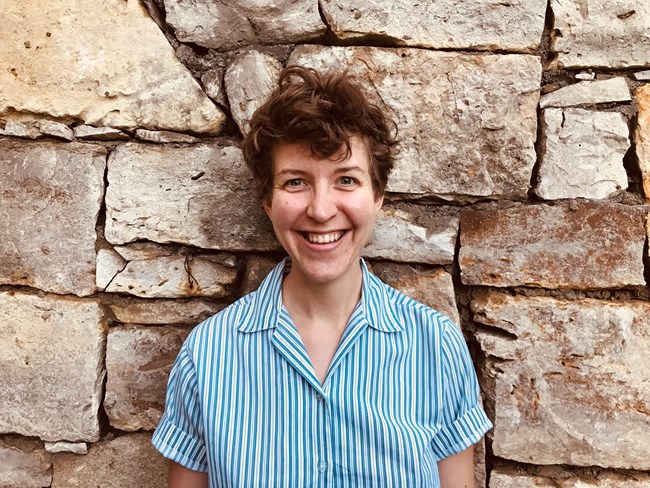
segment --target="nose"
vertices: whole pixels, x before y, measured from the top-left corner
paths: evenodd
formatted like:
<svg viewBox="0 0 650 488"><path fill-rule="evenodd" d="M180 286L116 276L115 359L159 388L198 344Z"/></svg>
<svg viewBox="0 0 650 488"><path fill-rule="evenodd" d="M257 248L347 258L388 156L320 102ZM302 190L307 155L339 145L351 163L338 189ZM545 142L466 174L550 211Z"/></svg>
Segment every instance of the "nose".
<svg viewBox="0 0 650 488"><path fill-rule="evenodd" d="M312 219L319 222L323 222L327 221L336 215L337 211L338 211L335 199L331 192L323 189L324 190L315 190L311 193L307 211L307 216Z"/></svg>

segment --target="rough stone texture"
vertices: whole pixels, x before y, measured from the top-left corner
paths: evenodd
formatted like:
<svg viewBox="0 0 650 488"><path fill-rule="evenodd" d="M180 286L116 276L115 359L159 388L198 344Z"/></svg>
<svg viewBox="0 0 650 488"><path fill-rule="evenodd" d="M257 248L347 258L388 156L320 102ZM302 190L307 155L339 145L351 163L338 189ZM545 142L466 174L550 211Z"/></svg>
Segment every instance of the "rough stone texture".
<svg viewBox="0 0 650 488"><path fill-rule="evenodd" d="M218 0L214 1L202 0L187 2L180 0L164 0L167 22L173 26L177 38L182 42L191 42L206 47L222 50L229 50L251 44L287 44L315 39L325 33L326 27L320 18L317 0L242 0L235 2L228 0Z"/></svg>
<svg viewBox="0 0 650 488"><path fill-rule="evenodd" d="M471 285L510 286L527 286L551 288L575 288L582 289L615 288L644 284L642 256L645 238L644 223L647 209L642 206L631 206L590 202L572 202L568 205L536 205L483 211L465 210L461 213L461 228L459 261L463 283Z"/></svg>
<svg viewBox="0 0 650 488"><path fill-rule="evenodd" d="M110 243L119 244L144 239L159 242L177 242L203 248L237 250L270 250L279 248L270 223L255 195L252 182L239 148L227 142L223 146L211 145L198 145L182 148L160 147L131 143L119 146L111 153L108 164L109 185L106 196L107 213L105 234Z"/></svg>
<svg viewBox="0 0 650 488"><path fill-rule="evenodd" d="M30 123L25 123L17 121L9 120L6 124L4 128L4 135L24 138L31 139L38 139L43 135L39 129L34 125Z"/></svg>
<svg viewBox="0 0 650 488"><path fill-rule="evenodd" d="M48 455L40 450L36 450L29 452L23 451L14 447L7 446L0 442L0 487L5 488L39 488L50 486L52 478L51 469L51 461Z"/></svg>
<svg viewBox="0 0 650 488"><path fill-rule="evenodd" d="M225 90L224 81L224 70L220 68L216 68L208 71L201 76L201 82L207 95L212 99L223 106L228 108L228 102Z"/></svg>
<svg viewBox="0 0 650 488"><path fill-rule="evenodd" d="M547 109L543 111L544 127L544 149L538 177L539 181L536 192L540 197L547 200L569 198L602 199L628 187L628 178L622 159L630 147L629 130L623 115L617 112L601 112L572 108L565 109Z"/></svg>
<svg viewBox="0 0 650 488"><path fill-rule="evenodd" d="M650 70L645 70L643 71L637 72L633 74L635 79L641 81L650 81Z"/></svg>
<svg viewBox="0 0 650 488"><path fill-rule="evenodd" d="M155 449L150 442L151 435L147 433L140 433L120 436L112 440L99 443L91 446L88 454L84 456L69 454L58 455L54 462L54 470L52 488L159 488L167 486L167 461Z"/></svg>
<svg viewBox="0 0 650 488"><path fill-rule="evenodd" d="M650 38L647 34L650 23L650 4L645 0L613 0L605 2L590 2L583 0L551 0L550 4L554 15L554 29L558 32L553 36L551 49L557 52L557 61L552 64L556 67L602 67L615 68L642 67L650 65Z"/></svg>
<svg viewBox="0 0 650 488"><path fill-rule="evenodd" d="M497 470L493 470L491 475L490 488L647 488L650 484L650 476L643 474L632 475L628 476L612 473L600 473L595 476L580 478L576 476L571 476L563 478L553 478L524 474L513 474Z"/></svg>
<svg viewBox="0 0 650 488"><path fill-rule="evenodd" d="M96 284L99 290L105 291L106 287L111 283L117 274L123 271L128 263L118 252L111 248L107 249L101 249L97 252L96 263Z"/></svg>
<svg viewBox="0 0 650 488"><path fill-rule="evenodd" d="M641 172L643 189L647 201L650 203L650 84L643 86L636 91L636 96L638 103L638 116L635 134L636 151Z"/></svg>
<svg viewBox="0 0 650 488"><path fill-rule="evenodd" d="M200 139L190 135L167 131L152 131L144 129L136 129L136 138L145 141L159 143L195 143L200 141Z"/></svg>
<svg viewBox="0 0 650 488"><path fill-rule="evenodd" d="M155 429L164 411L166 384L172 365L190 329L174 327L142 327L131 326L110 328L108 335L106 357L107 376L106 397L103 403L111 425L118 429L128 431Z"/></svg>
<svg viewBox="0 0 650 488"><path fill-rule="evenodd" d="M422 196L431 195L456 200L502 195L525 196L536 157L534 148L541 70L539 57L524 55L484 55L437 52L415 49L386 49L374 48L299 46L293 52L288 63L310 66L323 71L346 69L365 89L369 97L397 122L402 143L396 166L388 186L388 191Z"/></svg>
<svg viewBox="0 0 650 488"><path fill-rule="evenodd" d="M249 130L249 122L253 114L268 98L276 86L283 65L272 56L256 51L249 51L232 62L226 71L224 81L232 116L244 136Z"/></svg>
<svg viewBox="0 0 650 488"><path fill-rule="evenodd" d="M495 418L492 436L492 448L495 456L533 464L561 464L636 469L650 469L650 412L647 401L650 396L650 374L645 366L650 340L650 304L646 302L612 302L590 299L572 301L543 297L522 297L491 292L472 301L474 320L490 327L477 333L477 338L487 356L487 375L493 378L494 390L487 393L494 404Z"/></svg>
<svg viewBox="0 0 650 488"><path fill-rule="evenodd" d="M366 36L380 36L400 45L442 48L494 49L530 52L539 46L544 26L546 2L542 0L534 0L523 2L507 2L456 0L447 0L432 2L415 2L411 0L382 0L373 2L336 0L323 0L321 3L324 15L335 36L341 39L362 39Z"/></svg>
<svg viewBox="0 0 650 488"><path fill-rule="evenodd" d="M273 258L257 256L251 256L248 261L245 274L243 279L242 290L242 294L247 294L257 289L263 280L280 261L280 258Z"/></svg>
<svg viewBox="0 0 650 488"><path fill-rule="evenodd" d="M111 141L125 141L130 139L129 136L120 130L110 127L96 127L88 125L82 125L74 128L74 136L79 139L86 140Z"/></svg>
<svg viewBox="0 0 650 488"><path fill-rule="evenodd" d="M581 71L575 75L575 78L579 80L591 80L595 79L595 73L594 73L590 71Z"/></svg>
<svg viewBox="0 0 650 488"><path fill-rule="evenodd" d="M555 91L541 96L540 103L540 108L553 107L570 107L582 104L593 104L613 102L627 102L631 100L630 90L624 77L616 77L606 80L583 81L575 84L566 86Z"/></svg>
<svg viewBox="0 0 650 488"><path fill-rule="evenodd" d="M447 264L453 261L459 223L458 217L448 217L436 219L434 226L430 228L423 227L413 222L413 217L407 212L400 210L385 208L378 213L374 232L368 244L362 251L362 256L370 258L381 258L405 262L416 262L434 264Z"/></svg>
<svg viewBox="0 0 650 488"><path fill-rule="evenodd" d="M48 441L66 440L71 441L97 441L99 437L98 409L102 394L102 383L104 376L103 362L105 345L105 320L98 302L91 300L74 300L50 296L42 297L14 292L0 292L0 299L0 357L0 375L4 390L12 393L0 395L0 433L14 432L22 435L35 436Z"/></svg>
<svg viewBox="0 0 650 488"><path fill-rule="evenodd" d="M95 227L104 191L105 148L95 145L68 143L43 143L23 144L17 141L0 140L0 166L4 169L0 181L0 227L2 234L0 241L0 284L25 285L57 293L71 293L83 296L95 292Z"/></svg>
<svg viewBox="0 0 650 488"><path fill-rule="evenodd" d="M87 444L82 442L83 443L57 442L45 442L44 445L46 451L51 453L55 453L68 452L76 454L87 454L88 450Z"/></svg>
<svg viewBox="0 0 650 488"><path fill-rule="evenodd" d="M35 123L39 130L42 134L47 135L58 138L68 141L72 141L74 136L73 130L68 127L64 124L58 122L47 120L39 120Z"/></svg>
<svg viewBox="0 0 650 488"><path fill-rule="evenodd" d="M11 3L0 10L0 24L13 26L0 32L0 65L8 67L0 71L0 118L31 117L35 114L48 114L66 123L78 121L93 125L132 129L137 127L200 132L218 132L225 119L223 113L211 102L185 67L179 62L164 35L138 0L90 0L82 2L71 0L45 3L30 0Z"/></svg>
<svg viewBox="0 0 650 488"><path fill-rule="evenodd" d="M115 321L126 324L168 325L173 324L196 324L220 311L225 306L198 300L149 300L134 300L130 299L108 304Z"/></svg>

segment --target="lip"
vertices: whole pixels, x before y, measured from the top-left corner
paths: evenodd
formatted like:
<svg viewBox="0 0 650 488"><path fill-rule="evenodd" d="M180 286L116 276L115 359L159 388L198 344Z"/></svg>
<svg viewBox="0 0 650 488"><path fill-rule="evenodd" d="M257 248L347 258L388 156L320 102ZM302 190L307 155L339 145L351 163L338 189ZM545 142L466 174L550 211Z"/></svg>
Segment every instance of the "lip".
<svg viewBox="0 0 650 488"><path fill-rule="evenodd" d="M349 233L348 229L343 230L329 231L328 232L318 231L319 232L303 231L299 232L301 239L305 246L312 250L319 252L325 252L333 250L339 247ZM320 235L326 235L335 234L337 233L342 233L341 237L338 240L326 243L320 243L312 242L307 238L305 234Z"/></svg>

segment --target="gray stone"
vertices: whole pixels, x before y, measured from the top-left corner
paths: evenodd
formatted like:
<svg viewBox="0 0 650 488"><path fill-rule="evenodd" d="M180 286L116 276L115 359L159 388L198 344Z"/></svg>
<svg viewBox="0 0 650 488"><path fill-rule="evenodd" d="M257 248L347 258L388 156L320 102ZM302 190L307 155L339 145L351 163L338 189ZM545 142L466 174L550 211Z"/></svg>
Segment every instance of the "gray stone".
<svg viewBox="0 0 650 488"><path fill-rule="evenodd" d="M646 367L650 337L647 332L650 327L650 303L637 301L617 302L589 299L571 301L544 297L526 297L491 292L472 301L474 320L489 327L477 332L477 338L487 356L487 374L493 384L493 391L488 391L488 396L494 404L495 425L492 435L492 448L495 456L527 463L590 466L646 470L650 468L650 445L647 441L650 430L650 418L647 401L650 396L650 369Z"/></svg>
<svg viewBox="0 0 650 488"><path fill-rule="evenodd" d="M402 143L395 168L388 185L388 191L416 196L435 196L446 199L461 200L510 195L522 197L526 196L536 156L534 148L541 72L540 60L537 56L519 55L484 55L429 51L420 49L386 49L362 47L337 47L297 46L287 63L309 66L321 71L347 71L363 87L371 100L397 122Z"/></svg>
<svg viewBox="0 0 650 488"><path fill-rule="evenodd" d="M207 95L216 102L225 107L229 107L224 84L224 70L220 68L217 68L206 71L201 77L201 82Z"/></svg>
<svg viewBox="0 0 650 488"><path fill-rule="evenodd" d="M7 136L11 136L24 138L31 139L37 139L42 137L43 135L39 129L32 123L25 123L17 121L9 120L6 124L4 128L4 134Z"/></svg>
<svg viewBox="0 0 650 488"><path fill-rule="evenodd" d="M50 486L52 480L51 469L52 464L48 455L41 450L36 450L28 452L0 443L0 487L5 488L39 488Z"/></svg>
<svg viewBox="0 0 650 488"><path fill-rule="evenodd" d="M167 131L152 131L144 129L137 129L135 134L136 138L144 141L158 143L195 143L200 141L200 139L190 135Z"/></svg>
<svg viewBox="0 0 650 488"><path fill-rule="evenodd" d="M72 141L74 137L74 131L64 124L57 122L49 120L39 120L35 122L36 126L42 134L47 135L58 138L68 141Z"/></svg>
<svg viewBox="0 0 650 488"><path fill-rule="evenodd" d="M551 0L550 4L553 12L555 34L552 39L551 49L557 53L557 58L550 68L573 67L595 67L618 68L643 67L650 65L650 38L647 34L650 23L650 4L645 0L611 0L607 2L588 2L584 0Z"/></svg>
<svg viewBox="0 0 650 488"><path fill-rule="evenodd" d="M647 202L650 203L650 83L637 89L636 94L638 105L638 116L635 134L636 151L642 178L642 184L645 196Z"/></svg>
<svg viewBox="0 0 650 488"><path fill-rule="evenodd" d="M579 80L593 80L595 77L595 73L594 73L590 71L581 71L575 75L575 78Z"/></svg>
<svg viewBox="0 0 650 488"><path fill-rule="evenodd" d="M327 22L335 36L343 40L362 39L367 36L379 36L399 45L404 45L437 48L500 50L531 52L540 45L544 25L546 2L542 0L534 0L523 2L505 2L458 0L446 0L431 2L414 2L410 0L378 0L373 2L337 0L322 0L321 6Z"/></svg>
<svg viewBox="0 0 650 488"><path fill-rule="evenodd" d="M240 149L227 141L222 145L196 145L182 148L160 147L132 143L119 146L110 154L108 175L109 185L106 196L107 213L105 234L110 243L121 244L143 239L158 242L176 242L204 248L228 250L274 250L280 247L273 234L272 228L253 189L252 179L244 163ZM157 171L150 171L153 165Z"/></svg>
<svg viewBox="0 0 650 488"><path fill-rule="evenodd" d="M362 251L362 255L369 258L382 258L405 262L416 262L434 264L447 264L453 261L459 223L458 217L448 217L436 219L431 228L424 227L415 223L412 216L407 211L384 208L378 212L374 233L369 243Z"/></svg>
<svg viewBox="0 0 650 488"><path fill-rule="evenodd" d="M553 477L539 476L528 474L511 473L499 470L493 470L491 474L490 488L647 488L650 484L650 476L643 474L636 474L628 476L614 473L599 473L594 476L581 478L574 475L565 475L561 478Z"/></svg>
<svg viewBox="0 0 650 488"><path fill-rule="evenodd" d="M113 141L121 141L130 140L129 136L120 130L110 127L96 127L88 125L82 125L73 128L74 136L79 139L86 140Z"/></svg>
<svg viewBox="0 0 650 488"><path fill-rule="evenodd" d="M120 436L111 440L92 445L87 455L79 456L72 454L60 454L55 458L52 488L159 488L167 486L167 460L151 445L149 433L139 433Z"/></svg>
<svg viewBox="0 0 650 488"><path fill-rule="evenodd" d="M77 454L87 454L88 450L87 444L82 442L83 443L57 442L45 442L44 445L46 451L52 453L56 453L67 452Z"/></svg>
<svg viewBox="0 0 650 488"><path fill-rule="evenodd" d="M174 327L144 327L130 326L128 327L112 327L108 334L106 357L107 377L106 394L104 406L112 427L125 431L152 430L157 426L164 410L167 380L174 361L190 329Z"/></svg>
<svg viewBox="0 0 650 488"><path fill-rule="evenodd" d="M634 78L639 81L650 81L650 70L643 70L645 71L640 71L633 74Z"/></svg>
<svg viewBox="0 0 650 488"><path fill-rule="evenodd" d="M141 2L134 0L83 1L64 0L36 5L32 2L13 2L0 10L0 25L11 25L12 29L3 29L0 33L0 65L6 67L0 73L0 120L47 115L65 124L78 123L132 130L138 128L217 133L225 121L225 116L205 94L187 69L180 63L165 36L149 15Z"/></svg>
<svg viewBox="0 0 650 488"><path fill-rule="evenodd" d="M235 2L224 0L209 1L205 0L186 2L179 0L164 0L167 22L173 26L177 38L182 42L191 42L206 47L222 50L228 50L252 44L283 44L301 42L317 38L325 33L326 27L321 20L317 0L242 0Z"/></svg>
<svg viewBox="0 0 650 488"><path fill-rule="evenodd" d="M196 324L222 310L224 305L211 303L200 300L153 300L149 299L137 300L131 299L127 300L120 300L107 304L113 315L115 321L125 324L165 325L178 324Z"/></svg>
<svg viewBox="0 0 650 488"><path fill-rule="evenodd" d="M0 334L4 339L0 343L0 375L4 387L12 394L0 395L0 433L11 432L29 436L36 436L48 441L97 441L100 435L98 413L104 375L105 319L99 303L93 300L74 300L50 296L41 297L17 292L0 292Z"/></svg>
<svg viewBox="0 0 650 488"><path fill-rule="evenodd" d="M250 51L234 59L226 71L224 81L232 116L244 136L249 130L249 122L253 114L268 98L276 86L282 67L281 63L272 56L256 51Z"/></svg>
<svg viewBox="0 0 650 488"><path fill-rule="evenodd" d="M0 163L5 170L0 181L0 227L4 236L0 240L0 284L23 285L57 293L71 293L82 296L95 293L95 228L104 190L105 149L101 146L71 143L44 143L24 144L16 141L0 140Z"/></svg>
<svg viewBox="0 0 650 488"><path fill-rule="evenodd" d="M539 171L536 193L542 198L548 200L574 198L603 199L628 187L628 177L622 160L630 146L628 126L622 114L615 112L602 112L571 108L566 109L547 109L543 111L544 127L544 149Z"/></svg>
<svg viewBox="0 0 650 488"><path fill-rule="evenodd" d="M549 288L574 288L583 289L616 288L645 285L643 273L643 249L645 238L644 223L647 211L645 207L591 202L572 202L568 205L533 205L482 211L464 209L461 213L461 227L459 260L462 282L469 285L508 286L527 286Z"/></svg>
<svg viewBox="0 0 650 488"><path fill-rule="evenodd" d="M116 275L124 270L128 262L115 250L109 248L98 250L96 260L96 284L99 290L104 291L108 285L112 282Z"/></svg>
<svg viewBox="0 0 650 488"><path fill-rule="evenodd" d="M569 85L547 94L543 95L540 100L540 108L553 107L571 107L583 104L593 104L615 102L627 102L631 100L629 88L624 77L617 77L605 80L584 81Z"/></svg>

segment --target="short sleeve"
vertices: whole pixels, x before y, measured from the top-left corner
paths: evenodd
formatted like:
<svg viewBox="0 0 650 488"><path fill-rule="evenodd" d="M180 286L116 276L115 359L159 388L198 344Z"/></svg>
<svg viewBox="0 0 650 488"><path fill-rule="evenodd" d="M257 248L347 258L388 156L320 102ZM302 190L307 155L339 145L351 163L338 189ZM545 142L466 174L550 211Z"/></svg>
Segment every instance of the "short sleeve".
<svg viewBox="0 0 650 488"><path fill-rule="evenodd" d="M165 457L191 470L205 472L207 471L206 451L203 439L202 417L198 389L196 370L188 349L188 341L186 341L178 355L171 371L167 387L165 411L157 428L152 437L152 443Z"/></svg>
<svg viewBox="0 0 650 488"><path fill-rule="evenodd" d="M445 327L442 336L441 344L442 364L442 397L441 428L432 441L432 447L439 461L461 451L478 442L482 437L492 426L480 403L480 392L475 370L465 341L460 329L447 319L442 322Z"/></svg>

